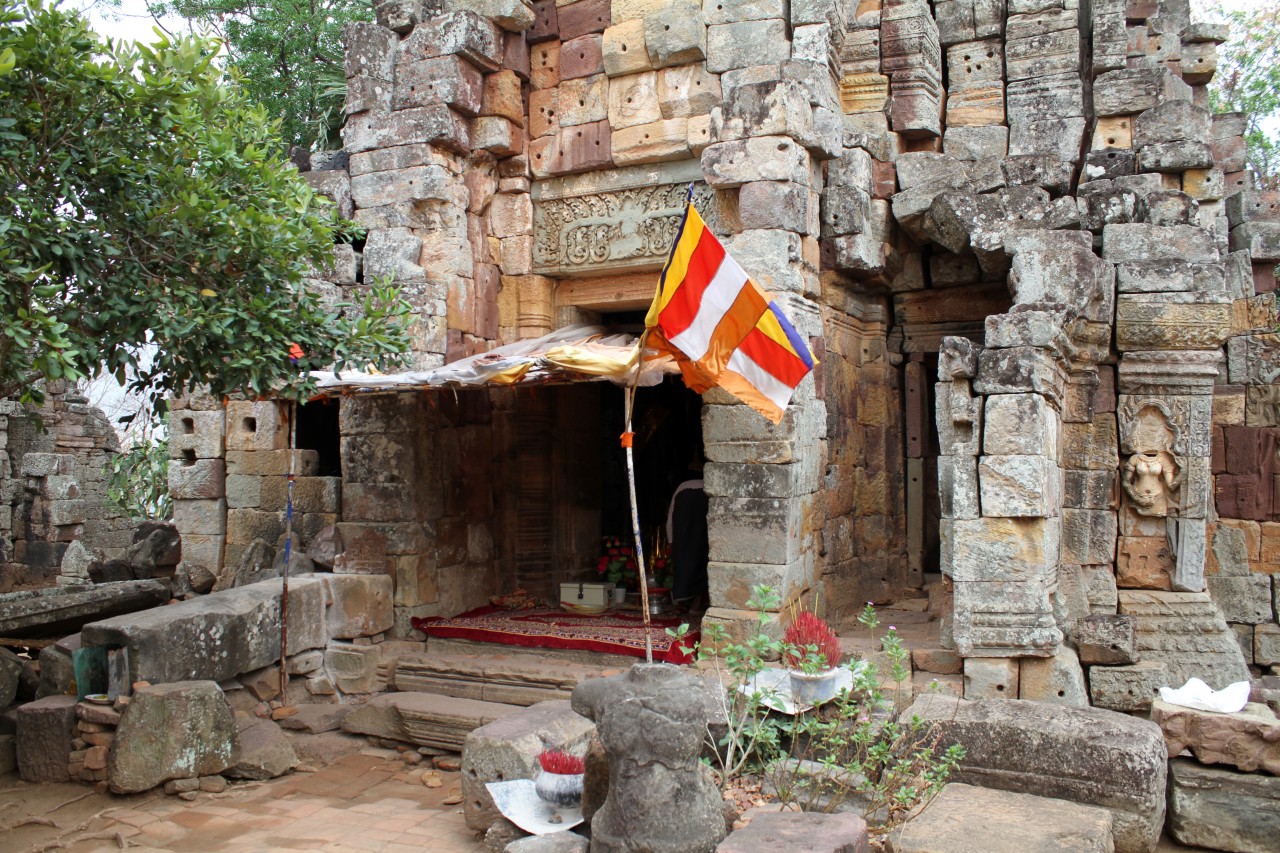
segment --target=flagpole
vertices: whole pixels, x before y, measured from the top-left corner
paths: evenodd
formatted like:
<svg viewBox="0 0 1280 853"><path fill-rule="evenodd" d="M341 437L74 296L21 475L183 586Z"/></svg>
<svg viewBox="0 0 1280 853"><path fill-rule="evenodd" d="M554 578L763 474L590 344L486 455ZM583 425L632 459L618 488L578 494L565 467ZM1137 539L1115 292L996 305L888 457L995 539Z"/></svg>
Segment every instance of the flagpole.
<svg viewBox="0 0 1280 853"><path fill-rule="evenodd" d="M630 384L626 386L624 394L625 430L620 439L625 452L636 562L638 569L642 612L645 635L646 663L653 664L652 643L652 633L647 580L635 482L635 468L634 464L632 419L635 392L643 357L645 342L647 330L640 336L635 373Z"/></svg>

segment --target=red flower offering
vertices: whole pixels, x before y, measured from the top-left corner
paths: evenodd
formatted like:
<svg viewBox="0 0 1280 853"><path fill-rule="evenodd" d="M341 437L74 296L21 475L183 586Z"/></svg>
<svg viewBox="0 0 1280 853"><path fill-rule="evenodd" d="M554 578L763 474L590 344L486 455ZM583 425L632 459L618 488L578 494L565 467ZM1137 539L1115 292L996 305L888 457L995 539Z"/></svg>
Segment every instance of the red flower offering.
<svg viewBox="0 0 1280 853"><path fill-rule="evenodd" d="M571 755L561 750L545 750L538 755L539 762L544 772L565 775L575 775L585 773L585 764L583 758Z"/></svg>

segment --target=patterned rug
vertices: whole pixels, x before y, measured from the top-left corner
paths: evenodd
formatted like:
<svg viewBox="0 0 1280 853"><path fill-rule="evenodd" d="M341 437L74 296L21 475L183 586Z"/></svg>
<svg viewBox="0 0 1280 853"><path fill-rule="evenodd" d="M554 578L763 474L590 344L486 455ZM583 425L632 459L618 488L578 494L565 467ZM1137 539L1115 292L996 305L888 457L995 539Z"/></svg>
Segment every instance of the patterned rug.
<svg viewBox="0 0 1280 853"><path fill-rule="evenodd" d="M642 616L638 613L610 611L599 615L574 614L551 608L541 608L513 611L486 606L452 617L413 618L412 625L429 636L529 647L591 651L645 657L645 635ZM679 664L691 662L692 656L680 651L678 643L666 634L665 628L677 628L684 620L678 617L651 619L654 661ZM699 632L693 629L683 642L687 648L699 639Z"/></svg>

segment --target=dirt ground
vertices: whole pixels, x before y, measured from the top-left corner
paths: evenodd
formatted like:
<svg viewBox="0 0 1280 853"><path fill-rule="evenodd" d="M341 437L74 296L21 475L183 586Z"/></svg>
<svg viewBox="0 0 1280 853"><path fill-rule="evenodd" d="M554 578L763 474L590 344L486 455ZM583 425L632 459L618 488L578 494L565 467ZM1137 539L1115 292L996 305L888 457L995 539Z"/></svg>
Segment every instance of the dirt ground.
<svg viewBox="0 0 1280 853"><path fill-rule="evenodd" d="M422 778L430 763L409 767L395 751L368 747L365 739L332 733L293 739L306 769L265 783L237 783L221 793L195 793L189 801L155 791L133 796L100 795L82 784L27 784L12 774L0 776L0 852L23 853L64 850L74 853L112 853L121 849L181 853L259 853L306 850L342 853L486 853L486 848L465 825L461 805L459 772L439 771L439 787L427 787ZM1200 848L1185 848L1165 839L1155 853L1190 853Z"/></svg>
<svg viewBox="0 0 1280 853"><path fill-rule="evenodd" d="M332 734L294 741L302 759L319 770L298 772L264 783L239 783L218 794L198 793L189 801L155 791L135 796L98 795L82 784L26 784L12 774L0 776L0 849L8 853L36 853L49 850L95 853L128 849L142 851L257 853L268 851L322 850L337 853L483 853L485 848L463 822L459 773L440 771L439 787L426 787L422 778L430 763L410 768L390 750L368 748L365 739Z"/></svg>

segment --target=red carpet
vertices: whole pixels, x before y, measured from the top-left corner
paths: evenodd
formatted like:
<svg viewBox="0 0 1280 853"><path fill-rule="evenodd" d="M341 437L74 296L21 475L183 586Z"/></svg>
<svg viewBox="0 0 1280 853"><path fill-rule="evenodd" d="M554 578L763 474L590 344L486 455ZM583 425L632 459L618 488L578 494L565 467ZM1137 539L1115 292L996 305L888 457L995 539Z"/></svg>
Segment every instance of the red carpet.
<svg viewBox="0 0 1280 853"><path fill-rule="evenodd" d="M517 646L603 652L641 657L645 657L645 640L642 616L638 613L610 611L599 615L571 614L558 609L542 608L513 611L486 606L452 617L413 618L412 625L427 635ZM691 662L692 656L680 652L678 643L666 634L665 629L678 627L683 620L678 617L651 619L654 661L679 664ZM700 636L695 629L683 640L683 645L692 646Z"/></svg>

